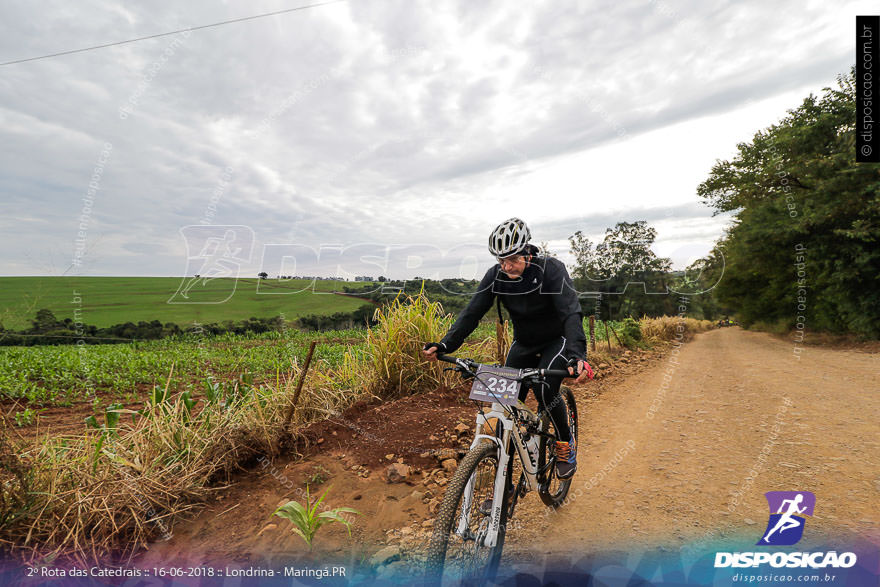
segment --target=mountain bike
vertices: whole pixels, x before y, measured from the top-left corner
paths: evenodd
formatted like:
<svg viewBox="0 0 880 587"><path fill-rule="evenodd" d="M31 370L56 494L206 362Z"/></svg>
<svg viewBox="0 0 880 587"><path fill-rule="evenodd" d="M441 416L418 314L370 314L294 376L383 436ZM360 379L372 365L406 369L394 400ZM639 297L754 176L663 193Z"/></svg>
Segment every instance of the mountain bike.
<svg viewBox="0 0 880 587"><path fill-rule="evenodd" d="M546 376L572 377L567 371L531 368L519 369L481 364L472 360L440 354L437 359L456 365L445 369L458 372L466 379L474 379L470 396L480 408L476 416L476 432L469 451L460 463L448 486L437 516L427 554L425 579L428 584L482 584L494 578L500 561L503 546L517 502L529 491L536 490L547 507L559 508L567 495L572 479L559 479L556 475L556 441L558 437L548 413L553 406L546 406L539 416L517 399L523 384L532 389L547 384ZM563 385L556 400L566 402L571 432L577 449L577 410L572 391ZM481 404L491 404L487 411Z"/></svg>

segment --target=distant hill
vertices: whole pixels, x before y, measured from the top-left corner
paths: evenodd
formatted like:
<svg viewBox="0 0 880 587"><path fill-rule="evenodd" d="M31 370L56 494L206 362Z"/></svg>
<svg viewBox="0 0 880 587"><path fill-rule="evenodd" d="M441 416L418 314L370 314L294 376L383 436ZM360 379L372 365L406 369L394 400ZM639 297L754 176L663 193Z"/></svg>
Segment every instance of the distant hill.
<svg viewBox="0 0 880 587"><path fill-rule="evenodd" d="M177 293L183 281L179 278L149 277L0 277L0 322L5 328L16 329L26 327L39 309L49 309L60 319L68 318L75 319L74 310L80 310L78 318L83 323L104 327L119 323L158 320L182 325L246 319L250 317L270 317L282 314L288 319L315 314L330 314L357 310L365 301L352 297L332 294L353 282L297 279L284 280L270 279L217 279L193 282L186 299Z"/></svg>

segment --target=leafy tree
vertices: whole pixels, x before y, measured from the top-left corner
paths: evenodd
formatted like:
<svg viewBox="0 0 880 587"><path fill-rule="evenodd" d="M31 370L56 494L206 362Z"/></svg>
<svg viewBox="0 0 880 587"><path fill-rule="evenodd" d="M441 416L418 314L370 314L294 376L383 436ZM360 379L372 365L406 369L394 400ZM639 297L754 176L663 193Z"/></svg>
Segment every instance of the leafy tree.
<svg viewBox="0 0 880 587"><path fill-rule="evenodd" d="M617 318L625 316L658 315L668 312L673 303L667 293L667 274L671 268L670 259L657 257L651 248L656 238L656 230L643 221L617 223L614 228L606 229L603 241L595 245L579 231L569 238L570 248L576 262L572 272L576 288L580 291L596 291L601 293L607 307L609 318Z"/></svg>
<svg viewBox="0 0 880 587"><path fill-rule="evenodd" d="M31 332L36 333L45 333L57 328L59 326L59 322L52 311L47 309L40 309L36 314L34 319L32 321L32 327Z"/></svg>
<svg viewBox="0 0 880 587"><path fill-rule="evenodd" d="M260 279L267 279L268 277L268 273L264 271L257 274Z"/></svg>
<svg viewBox="0 0 880 587"><path fill-rule="evenodd" d="M549 257L558 258L557 254L551 251L549 247L549 243L546 241L541 241L538 246L541 254Z"/></svg>
<svg viewBox="0 0 880 587"><path fill-rule="evenodd" d="M597 265L596 265L594 245L588 238L583 235L581 231L576 231L573 235L569 237L570 250L575 259L575 264L572 270L571 275L573 279L583 279L587 278L589 274L595 274Z"/></svg>
<svg viewBox="0 0 880 587"><path fill-rule="evenodd" d="M804 320L810 329L857 333L873 338L880 337L880 290L876 287L880 264L880 165L855 163L855 79L853 70L848 76L838 76L838 89L825 88L822 96L810 95L778 123L756 133L750 143L738 144L738 154L728 161L718 161L697 191L704 202L720 212L735 212L735 223L715 248L724 255L724 275L715 290L718 303L734 308L744 326L760 321L783 328ZM719 258L705 260L709 271L717 271Z"/></svg>
<svg viewBox="0 0 880 587"><path fill-rule="evenodd" d="M707 256L697 260L687 267L686 271L674 278L670 287L673 291L690 296L689 314L700 316L701 314L704 319L713 320L723 315L728 316L734 313L733 308L720 304L714 290L724 275L725 259L720 241Z"/></svg>

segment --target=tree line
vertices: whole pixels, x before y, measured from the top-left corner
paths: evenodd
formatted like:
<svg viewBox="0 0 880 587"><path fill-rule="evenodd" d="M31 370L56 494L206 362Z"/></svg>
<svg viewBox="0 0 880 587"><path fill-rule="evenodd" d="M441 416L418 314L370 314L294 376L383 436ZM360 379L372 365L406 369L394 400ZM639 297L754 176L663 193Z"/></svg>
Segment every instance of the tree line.
<svg viewBox="0 0 880 587"><path fill-rule="evenodd" d="M569 268L574 288L578 291L584 315L595 315L598 320L622 320L628 317L637 319L643 316L653 317L678 314L678 294L687 293L692 296L687 315L697 318L714 319L720 316L721 310L711 294L701 292L689 272L671 270L671 259L658 257L652 250L657 234L655 229L643 221L621 222L606 230L603 240L595 244L579 230L569 238L570 249L574 262ZM390 280L383 285L342 286L345 292L382 304L390 302L397 295L412 295L423 293L432 301L439 301L446 312L457 313L465 307L480 282L472 279L448 279L436 280L415 278L411 280ZM542 244L541 253L551 255Z"/></svg>
<svg viewBox="0 0 880 587"><path fill-rule="evenodd" d="M652 249L657 236L656 230L643 220L618 222L614 227L607 228L601 241L594 243L579 230L569 237L570 252L575 261L570 271L574 286L580 294L584 315L593 314L599 319L623 320L627 318L654 317L679 314L679 295L689 295L688 316L711 320L721 316L722 310L707 288L696 282L692 271L672 271L670 258L657 256Z"/></svg>
<svg viewBox="0 0 880 587"><path fill-rule="evenodd" d="M702 283L718 283L712 292L719 305L734 311L742 324L760 326L782 332L795 328L854 334L875 340L880 334L880 245L880 165L855 162L856 75L852 69L848 75L838 77L837 88L824 88L821 96L809 95L780 122L757 132L750 142L739 144L737 153L731 160L717 161L706 180L697 189L702 201L719 212L733 212L734 222L707 257L690 267Z"/></svg>
<svg viewBox="0 0 880 587"><path fill-rule="evenodd" d="M174 322L163 323L158 320L121 323L103 328L78 322L70 318L59 320L50 309L41 309L36 314L29 327L19 330L7 330L0 323L0 346L20 346L82 344L103 344L126 343L135 340L152 340L187 334L214 336L227 333L241 334L280 331L290 327L281 316L261 318L253 317L238 321L230 320L202 324L196 323L182 327ZM374 307L370 304L365 304L355 312L340 312L330 315L305 315L294 321L292 327L307 330L328 330L361 326L371 323Z"/></svg>

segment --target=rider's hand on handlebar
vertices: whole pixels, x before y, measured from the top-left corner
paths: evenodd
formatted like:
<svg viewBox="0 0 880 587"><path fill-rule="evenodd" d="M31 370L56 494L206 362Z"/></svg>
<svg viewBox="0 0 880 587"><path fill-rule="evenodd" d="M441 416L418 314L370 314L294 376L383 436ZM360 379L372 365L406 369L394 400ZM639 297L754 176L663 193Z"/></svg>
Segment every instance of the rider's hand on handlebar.
<svg viewBox="0 0 880 587"><path fill-rule="evenodd" d="M437 353L446 353L446 345L443 343L431 342L427 342L423 348L422 353L427 359L437 361Z"/></svg>
<svg viewBox="0 0 880 587"><path fill-rule="evenodd" d="M576 383L583 383L587 378L592 379L594 378L593 370L587 362L580 359L571 359L568 364L568 371L573 376L577 373Z"/></svg>

